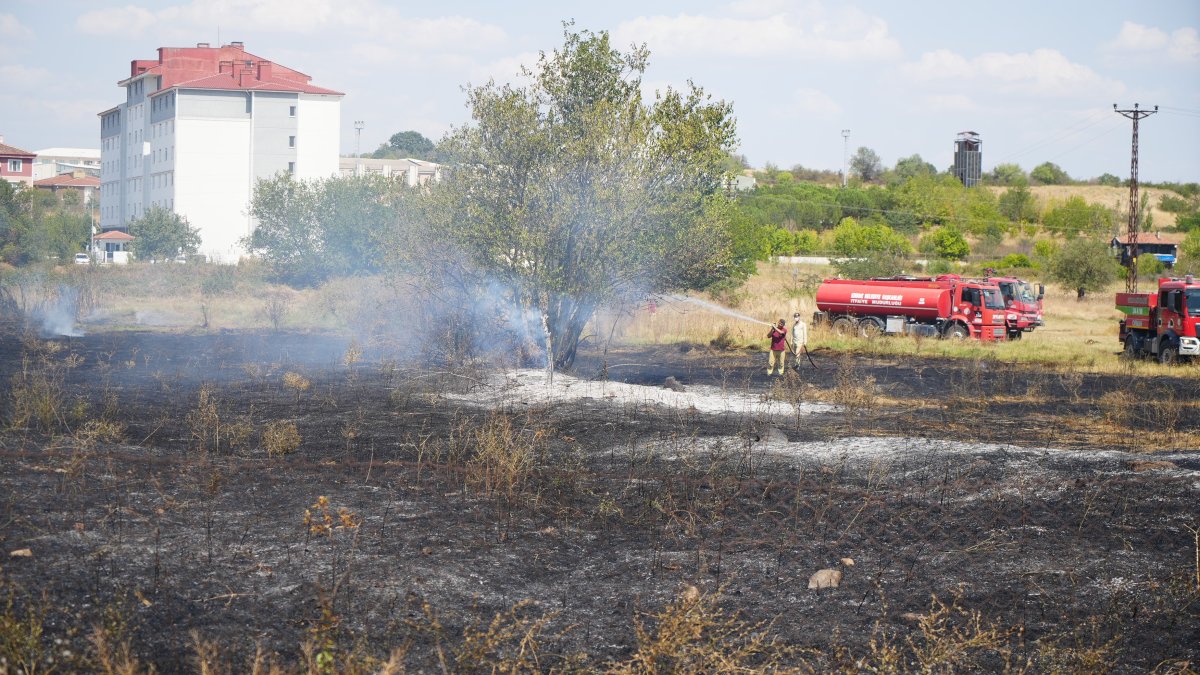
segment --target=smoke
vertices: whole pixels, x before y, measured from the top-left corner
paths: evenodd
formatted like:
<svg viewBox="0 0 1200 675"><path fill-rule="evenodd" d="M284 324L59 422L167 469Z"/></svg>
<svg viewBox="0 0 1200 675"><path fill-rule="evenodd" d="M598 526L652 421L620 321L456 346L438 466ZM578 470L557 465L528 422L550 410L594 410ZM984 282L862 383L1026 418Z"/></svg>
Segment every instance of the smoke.
<svg viewBox="0 0 1200 675"><path fill-rule="evenodd" d="M56 293L49 294L34 309L31 316L40 326L40 332L43 337L79 337L85 334L77 327L76 320L79 302L79 289L73 286L59 285Z"/></svg>

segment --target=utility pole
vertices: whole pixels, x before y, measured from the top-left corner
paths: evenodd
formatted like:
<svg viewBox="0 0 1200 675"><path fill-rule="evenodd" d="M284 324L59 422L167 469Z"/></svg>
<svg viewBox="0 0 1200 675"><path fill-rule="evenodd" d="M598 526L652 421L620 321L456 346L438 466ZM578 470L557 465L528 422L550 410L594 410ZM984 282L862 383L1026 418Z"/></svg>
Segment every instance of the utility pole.
<svg viewBox="0 0 1200 675"><path fill-rule="evenodd" d="M843 166L842 187L845 188L847 184L848 139L850 134L850 129L844 129L841 131L844 141Z"/></svg>
<svg viewBox="0 0 1200 675"><path fill-rule="evenodd" d="M358 120L353 123L356 134L356 154L355 176L359 176L362 174L361 167L361 153L360 148L361 132L364 127L364 123L362 120Z"/></svg>
<svg viewBox="0 0 1200 675"><path fill-rule="evenodd" d="M1139 104L1135 103L1132 110L1128 109L1120 110L1114 102L1113 107L1114 111L1132 120L1132 139L1128 233L1128 244L1130 248L1130 259L1127 273L1126 292L1137 292L1137 278L1138 268L1137 264L1140 209L1138 190L1138 132L1139 120L1157 112L1158 106L1154 105L1154 110L1139 110Z"/></svg>

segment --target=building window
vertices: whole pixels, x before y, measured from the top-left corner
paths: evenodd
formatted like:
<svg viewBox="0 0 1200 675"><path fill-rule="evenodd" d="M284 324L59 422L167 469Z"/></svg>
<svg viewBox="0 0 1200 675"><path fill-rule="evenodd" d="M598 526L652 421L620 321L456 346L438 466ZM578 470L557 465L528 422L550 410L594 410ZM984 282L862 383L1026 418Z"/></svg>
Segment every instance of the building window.
<svg viewBox="0 0 1200 675"><path fill-rule="evenodd" d="M9 159L8 164L8 171L15 173L20 173L22 170L22 159Z"/></svg>
<svg viewBox="0 0 1200 675"><path fill-rule="evenodd" d="M288 162L288 170L289 174L295 174L295 162Z"/></svg>
<svg viewBox="0 0 1200 675"><path fill-rule="evenodd" d="M293 105L289 106L289 116L291 117L295 117L297 112L297 106Z"/></svg>
<svg viewBox="0 0 1200 675"><path fill-rule="evenodd" d="M296 138L293 134L293 136L289 136L288 144L289 148L295 148L296 146Z"/></svg>

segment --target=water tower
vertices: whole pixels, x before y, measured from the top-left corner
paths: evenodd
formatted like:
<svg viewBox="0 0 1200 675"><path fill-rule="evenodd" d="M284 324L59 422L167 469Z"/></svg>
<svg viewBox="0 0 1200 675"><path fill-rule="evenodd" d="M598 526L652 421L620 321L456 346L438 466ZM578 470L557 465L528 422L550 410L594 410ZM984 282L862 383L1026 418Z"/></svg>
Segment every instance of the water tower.
<svg viewBox="0 0 1200 675"><path fill-rule="evenodd" d="M958 134L955 141L954 162L954 174L967 188L978 184L981 178L982 154L981 150L982 142L978 133L971 131L963 131Z"/></svg>

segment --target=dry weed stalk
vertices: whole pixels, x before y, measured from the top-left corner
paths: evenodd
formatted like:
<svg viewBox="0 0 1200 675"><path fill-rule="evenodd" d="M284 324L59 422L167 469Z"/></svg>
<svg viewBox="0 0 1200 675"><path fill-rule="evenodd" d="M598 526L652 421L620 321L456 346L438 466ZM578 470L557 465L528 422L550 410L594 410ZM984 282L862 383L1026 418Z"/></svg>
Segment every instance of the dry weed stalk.
<svg viewBox="0 0 1200 675"><path fill-rule="evenodd" d="M143 667L133 654L129 640L118 640L109 629L101 627L96 627L89 638L92 650L92 659L96 670L107 675L137 675L144 672L153 672Z"/></svg>
<svg viewBox="0 0 1200 675"><path fill-rule="evenodd" d="M185 420L191 432L191 438L196 444L198 449L203 452L211 448L215 453L219 448L221 429L221 424L214 386L209 383L204 383L200 387L196 409L186 415Z"/></svg>

